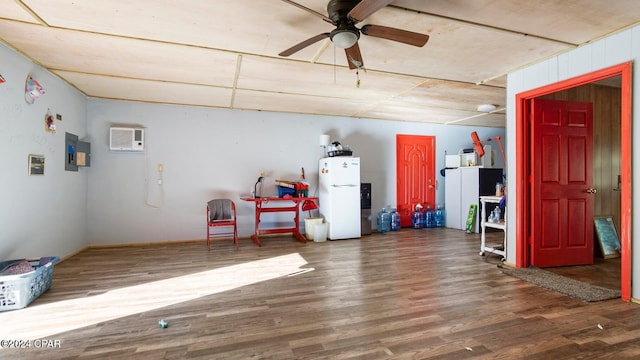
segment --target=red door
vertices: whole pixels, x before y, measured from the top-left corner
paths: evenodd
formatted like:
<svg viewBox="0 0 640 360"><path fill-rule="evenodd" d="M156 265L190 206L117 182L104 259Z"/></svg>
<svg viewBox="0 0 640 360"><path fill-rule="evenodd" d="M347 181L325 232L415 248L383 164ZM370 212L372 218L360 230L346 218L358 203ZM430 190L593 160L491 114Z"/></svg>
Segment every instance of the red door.
<svg viewBox="0 0 640 360"><path fill-rule="evenodd" d="M435 137L431 136L403 135L396 135L396 144L397 148L396 161L397 209L401 216L401 226L406 227L411 226L411 213L418 203L422 204L426 210L427 204L433 209L435 206Z"/></svg>
<svg viewBox="0 0 640 360"><path fill-rule="evenodd" d="M592 104L549 100L535 99L532 103L532 142L531 225L531 264L538 267L567 266L593 263L593 192L592 161L593 157L592 140Z"/></svg>

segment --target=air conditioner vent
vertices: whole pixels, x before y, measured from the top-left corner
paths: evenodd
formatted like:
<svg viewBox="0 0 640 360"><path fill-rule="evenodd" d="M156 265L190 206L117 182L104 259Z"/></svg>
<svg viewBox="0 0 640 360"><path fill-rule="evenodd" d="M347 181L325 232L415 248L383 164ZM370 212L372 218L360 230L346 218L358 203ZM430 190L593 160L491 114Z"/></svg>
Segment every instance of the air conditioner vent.
<svg viewBox="0 0 640 360"><path fill-rule="evenodd" d="M138 152L144 150L144 128L115 127L111 127L110 130L109 149L112 151L131 151Z"/></svg>

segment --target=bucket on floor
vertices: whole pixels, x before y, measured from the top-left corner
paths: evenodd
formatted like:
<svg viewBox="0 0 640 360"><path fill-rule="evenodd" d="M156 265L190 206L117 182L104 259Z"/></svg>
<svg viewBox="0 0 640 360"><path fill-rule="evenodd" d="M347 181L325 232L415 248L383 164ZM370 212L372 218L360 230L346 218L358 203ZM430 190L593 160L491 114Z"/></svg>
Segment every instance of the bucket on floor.
<svg viewBox="0 0 640 360"><path fill-rule="evenodd" d="M315 224L314 227L314 238L313 236L314 242L323 242L327 240L328 228L329 224L327 223L323 223L319 224Z"/></svg>
<svg viewBox="0 0 640 360"><path fill-rule="evenodd" d="M304 219L305 225L305 235L308 241L309 240L314 240L314 225L323 223L323 218L319 217L309 217L311 218L306 218Z"/></svg>

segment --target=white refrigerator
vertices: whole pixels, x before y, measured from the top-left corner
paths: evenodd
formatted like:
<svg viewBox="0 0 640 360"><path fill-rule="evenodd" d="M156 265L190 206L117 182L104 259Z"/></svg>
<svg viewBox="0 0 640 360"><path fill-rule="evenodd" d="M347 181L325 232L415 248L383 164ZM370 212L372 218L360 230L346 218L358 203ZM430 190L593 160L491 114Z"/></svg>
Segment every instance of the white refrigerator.
<svg viewBox="0 0 640 360"><path fill-rule="evenodd" d="M360 180L360 157L327 157L319 160L319 212L328 224L327 239L334 240L356 238L361 238Z"/></svg>

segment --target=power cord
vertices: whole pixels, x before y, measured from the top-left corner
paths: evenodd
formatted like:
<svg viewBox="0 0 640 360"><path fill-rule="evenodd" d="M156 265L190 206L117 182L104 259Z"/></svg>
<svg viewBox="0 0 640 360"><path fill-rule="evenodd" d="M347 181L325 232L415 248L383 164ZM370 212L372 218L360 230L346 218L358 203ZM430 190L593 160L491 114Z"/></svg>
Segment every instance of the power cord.
<svg viewBox="0 0 640 360"><path fill-rule="evenodd" d="M504 258L501 258L499 262L497 262L489 261L489 256L494 254L496 250L497 251L503 250L498 248L493 248L493 250L489 251L485 251L484 257L485 257L484 261L491 264L497 265L497 267L502 268L502 265L504 261Z"/></svg>

